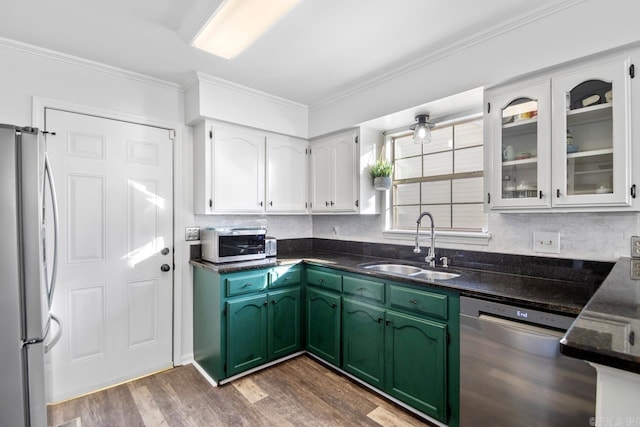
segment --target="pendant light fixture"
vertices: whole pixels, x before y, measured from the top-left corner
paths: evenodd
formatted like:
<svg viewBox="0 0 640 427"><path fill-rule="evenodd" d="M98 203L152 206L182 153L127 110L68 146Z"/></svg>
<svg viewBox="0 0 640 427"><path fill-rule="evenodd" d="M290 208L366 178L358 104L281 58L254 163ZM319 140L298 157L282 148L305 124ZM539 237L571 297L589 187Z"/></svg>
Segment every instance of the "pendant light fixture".
<svg viewBox="0 0 640 427"><path fill-rule="evenodd" d="M414 125L410 126L410 130L414 130L413 139L414 144L426 144L430 143L432 138L431 134L431 130L434 126L434 123L428 122L429 116L428 114L419 114L415 116L416 123Z"/></svg>

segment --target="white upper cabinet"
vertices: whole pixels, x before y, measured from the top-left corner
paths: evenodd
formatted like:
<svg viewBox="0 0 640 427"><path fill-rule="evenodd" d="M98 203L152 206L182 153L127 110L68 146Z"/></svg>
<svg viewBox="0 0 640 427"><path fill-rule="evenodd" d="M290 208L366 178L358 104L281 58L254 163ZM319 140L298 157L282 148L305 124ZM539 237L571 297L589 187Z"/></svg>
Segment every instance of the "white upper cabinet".
<svg viewBox="0 0 640 427"><path fill-rule="evenodd" d="M357 134L353 132L347 132L311 143L311 166L312 176L311 180L312 212L357 212L359 203L357 199Z"/></svg>
<svg viewBox="0 0 640 427"><path fill-rule="evenodd" d="M489 90L486 94L489 111L486 115L485 154L491 159L486 164L488 208L494 211L532 211L536 210L593 211L633 209L634 192L632 162L631 117L631 60L617 57L606 61L592 62L548 74L546 78Z"/></svg>
<svg viewBox="0 0 640 427"><path fill-rule="evenodd" d="M306 213L308 204L307 197L308 168L307 155L308 150L306 142L282 136L267 137L266 150L266 211L276 213Z"/></svg>
<svg viewBox="0 0 640 427"><path fill-rule="evenodd" d="M310 183L311 209L312 213L347 213L376 214L380 212L379 204L380 200L373 186L372 179L369 174L368 167L375 161L378 147L381 141L381 135L372 129L359 128L315 140L310 145L311 154L310 159Z"/></svg>
<svg viewBox="0 0 640 427"><path fill-rule="evenodd" d="M549 192L550 184L550 142L551 138L550 89L549 80L541 83L495 96L490 99L491 110L488 115L493 141L493 149L489 156L493 170L491 206L495 208L530 208L551 207L551 200Z"/></svg>
<svg viewBox="0 0 640 427"><path fill-rule="evenodd" d="M553 137L554 143L552 151L554 206L627 206L631 205L630 158L631 141L630 134L630 91L629 60L623 60L564 75L553 80Z"/></svg>
<svg viewBox="0 0 640 427"><path fill-rule="evenodd" d="M206 119L194 128L194 147L193 151L194 169L194 213L199 214L234 213L306 213L307 177L306 141L276 135L226 124L222 125Z"/></svg>

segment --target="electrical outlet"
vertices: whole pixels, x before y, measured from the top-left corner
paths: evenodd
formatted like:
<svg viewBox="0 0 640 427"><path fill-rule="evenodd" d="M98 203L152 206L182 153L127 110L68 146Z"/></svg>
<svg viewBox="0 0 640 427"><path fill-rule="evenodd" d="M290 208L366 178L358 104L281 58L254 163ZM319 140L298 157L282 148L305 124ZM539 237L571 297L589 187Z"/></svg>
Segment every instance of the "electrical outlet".
<svg viewBox="0 0 640 427"><path fill-rule="evenodd" d="M339 232L339 230L338 226L334 226L333 225L332 230L334 236L338 236Z"/></svg>
<svg viewBox="0 0 640 427"><path fill-rule="evenodd" d="M632 259L631 262L631 279L634 280L640 280L640 259Z"/></svg>
<svg viewBox="0 0 640 427"><path fill-rule="evenodd" d="M640 258L640 236L631 236L631 247L630 256L633 258Z"/></svg>
<svg viewBox="0 0 640 427"><path fill-rule="evenodd" d="M533 232L533 251L541 253L553 253L557 254L560 253L560 236L559 232Z"/></svg>
<svg viewBox="0 0 640 427"><path fill-rule="evenodd" d="M199 227L186 227L185 230L185 241L196 241L200 240L200 232Z"/></svg>

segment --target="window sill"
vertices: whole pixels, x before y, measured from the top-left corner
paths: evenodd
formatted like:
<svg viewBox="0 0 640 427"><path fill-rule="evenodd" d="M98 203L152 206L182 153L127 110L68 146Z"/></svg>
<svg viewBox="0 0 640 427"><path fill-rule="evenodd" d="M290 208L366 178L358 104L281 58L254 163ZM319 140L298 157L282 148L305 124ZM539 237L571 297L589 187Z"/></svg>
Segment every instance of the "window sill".
<svg viewBox="0 0 640 427"><path fill-rule="evenodd" d="M446 243L463 244L487 246L491 238L491 234L487 232L466 232L444 231L436 231L436 243ZM415 241L415 234L417 233L407 230L388 230L383 232L383 236L387 239L400 240ZM420 231L420 237L421 243L427 241L422 239L430 238L430 232Z"/></svg>

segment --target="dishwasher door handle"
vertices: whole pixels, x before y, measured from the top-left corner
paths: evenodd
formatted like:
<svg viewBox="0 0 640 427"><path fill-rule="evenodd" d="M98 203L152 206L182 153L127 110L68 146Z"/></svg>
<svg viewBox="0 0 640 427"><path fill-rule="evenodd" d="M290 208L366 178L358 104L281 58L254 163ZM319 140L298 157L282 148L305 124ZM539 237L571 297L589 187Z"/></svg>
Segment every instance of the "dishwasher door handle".
<svg viewBox="0 0 640 427"><path fill-rule="evenodd" d="M553 330L487 315L481 315L477 318L481 329L480 333L485 339L520 352L552 359L559 357L559 341L564 333Z"/></svg>

